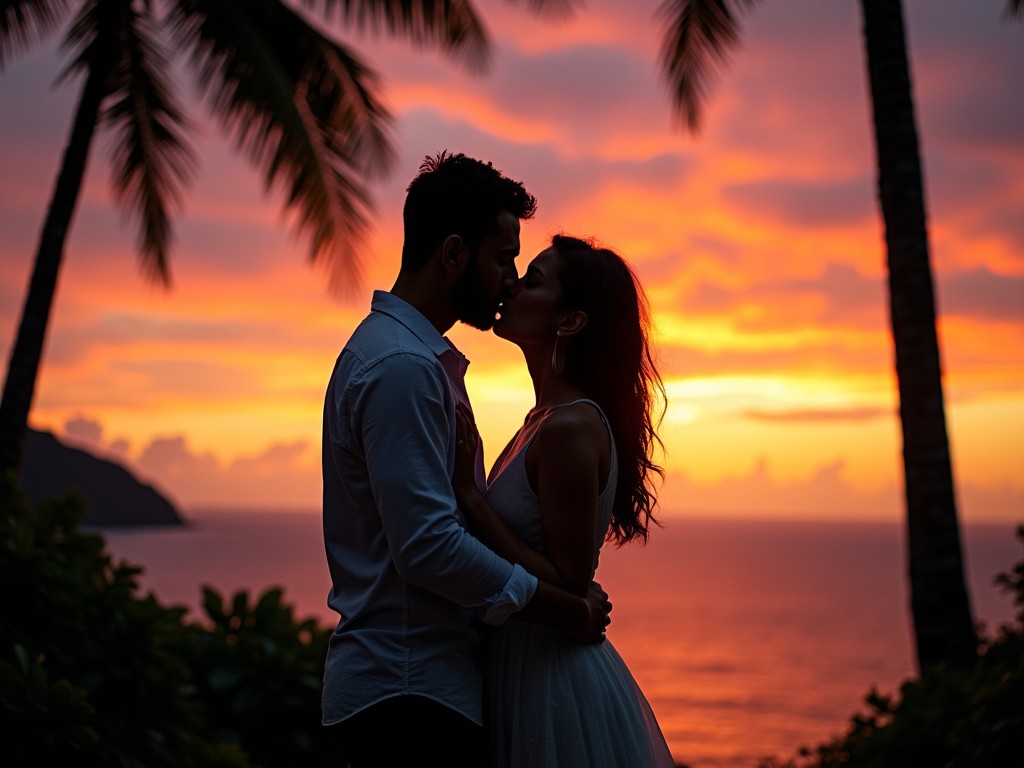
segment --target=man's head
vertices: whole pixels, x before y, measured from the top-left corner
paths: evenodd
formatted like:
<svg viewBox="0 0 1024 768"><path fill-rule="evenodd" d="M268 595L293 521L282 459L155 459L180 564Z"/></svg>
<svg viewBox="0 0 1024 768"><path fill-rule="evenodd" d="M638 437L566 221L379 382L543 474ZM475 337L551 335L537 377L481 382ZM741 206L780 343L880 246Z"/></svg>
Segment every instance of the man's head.
<svg viewBox="0 0 1024 768"><path fill-rule="evenodd" d="M440 251L462 251L465 265L448 297L458 320L483 330L491 328L498 304L517 277L514 261L519 251L519 220L533 218L537 202L520 183L504 176L491 165L463 155L443 152L425 159L416 178L409 185L403 213L404 235L401 270L405 274L419 273Z"/></svg>

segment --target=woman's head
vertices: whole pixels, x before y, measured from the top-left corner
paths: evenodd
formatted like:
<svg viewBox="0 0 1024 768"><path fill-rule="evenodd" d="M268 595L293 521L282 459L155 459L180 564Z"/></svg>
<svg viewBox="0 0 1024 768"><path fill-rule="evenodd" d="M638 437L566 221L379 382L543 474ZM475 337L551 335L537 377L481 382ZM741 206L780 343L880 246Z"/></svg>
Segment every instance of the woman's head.
<svg viewBox="0 0 1024 768"><path fill-rule="evenodd" d="M558 305L563 312L576 311L585 315L586 321L576 332L565 337L564 373L575 383L588 390L600 379L632 380L637 369L643 367L647 349L648 318L645 298L636 278L628 264L612 250L595 246L592 241L557 234L552 241L552 249L557 255L558 271L557 275L561 290ZM612 359L619 364L610 371Z"/></svg>
<svg viewBox="0 0 1024 768"><path fill-rule="evenodd" d="M530 341L556 343L553 365L576 386L599 403L609 419L619 456L619 475L610 536L620 542L646 537L655 501L652 476L663 472L653 461L653 451L659 441L655 431L654 403L663 389L648 343L649 319L646 299L633 271L619 255L588 240L556 234L549 249L541 253L529 267L513 303L516 309L495 328L499 334L522 345Z"/></svg>

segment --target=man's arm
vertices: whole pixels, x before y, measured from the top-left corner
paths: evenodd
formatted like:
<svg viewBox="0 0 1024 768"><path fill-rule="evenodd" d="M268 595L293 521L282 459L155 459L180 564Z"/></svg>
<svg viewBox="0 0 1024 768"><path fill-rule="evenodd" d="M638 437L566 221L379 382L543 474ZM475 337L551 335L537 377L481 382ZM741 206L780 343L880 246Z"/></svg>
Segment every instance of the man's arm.
<svg viewBox="0 0 1024 768"><path fill-rule="evenodd" d="M451 483L448 437L452 434L454 415L448 404L448 385L442 370L430 360L411 353L398 353L378 363L359 383L351 412L362 415L353 428L360 436L373 494L395 568L405 581L429 590L463 606L479 610L485 622L499 624L511 615L557 628L582 641L595 642L602 640L610 606L603 591L593 589L583 598L546 584L540 585L535 577L491 551L463 527L455 516L456 502Z"/></svg>
<svg viewBox="0 0 1024 768"><path fill-rule="evenodd" d="M474 532L493 550L511 562L520 564L541 581L531 603L514 616L521 619L554 627L584 642L598 642L603 639L611 608L607 595L591 578L595 554L598 456L594 451L594 435L584 432L581 440L576 419L569 423L569 429L554 430L557 438L547 460L556 479L544 488L559 486L554 503L558 516L565 519L556 537L551 535L552 526L544 525L545 544L550 554L538 551L524 542L512 528L498 516L476 484L472 471L472 460L475 455L479 436L468 410L460 406L457 415L459 446L452 486L460 507L472 522ZM598 425L602 434L606 431L602 421ZM539 442L543 429L534 440ZM540 511L544 520L544 503Z"/></svg>
<svg viewBox="0 0 1024 768"><path fill-rule="evenodd" d="M375 364L353 386L349 426L360 441L376 506L395 568L404 579L465 606L481 610L485 619L496 623L528 603L536 587L536 579L492 552L466 531L455 516L456 504L450 482L451 450L454 416L445 376L437 361L412 353L396 353Z"/></svg>

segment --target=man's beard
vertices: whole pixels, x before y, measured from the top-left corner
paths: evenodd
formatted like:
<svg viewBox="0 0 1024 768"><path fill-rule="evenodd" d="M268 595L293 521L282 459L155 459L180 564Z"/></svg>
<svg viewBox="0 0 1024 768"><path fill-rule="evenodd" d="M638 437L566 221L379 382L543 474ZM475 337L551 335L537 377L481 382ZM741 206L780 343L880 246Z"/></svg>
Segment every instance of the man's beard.
<svg viewBox="0 0 1024 768"><path fill-rule="evenodd" d="M459 279L452 289L450 295L450 300L458 320L470 326L483 331L489 331L494 325L497 301L490 297L484 286L480 277L476 255L473 254L471 263L467 265Z"/></svg>

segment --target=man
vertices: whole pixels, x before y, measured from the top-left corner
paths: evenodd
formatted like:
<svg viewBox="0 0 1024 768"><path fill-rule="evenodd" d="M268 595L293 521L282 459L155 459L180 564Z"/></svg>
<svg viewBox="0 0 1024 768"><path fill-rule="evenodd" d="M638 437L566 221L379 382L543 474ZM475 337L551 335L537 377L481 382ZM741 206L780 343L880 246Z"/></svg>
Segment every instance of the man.
<svg viewBox="0 0 1024 768"><path fill-rule="evenodd" d="M323 698L323 722L332 728L352 768L371 766L480 766L485 763L477 618L496 625L512 615L561 628L581 641L600 641L608 618L607 596L595 587L585 601L546 584L491 552L465 530L450 484L456 449L456 407L470 406L463 379L468 362L443 335L457 320L488 331L503 299L517 288L520 220L532 218L537 203L521 185L476 159L443 153L426 160L408 189L403 215L405 231L400 272L391 292L375 291L370 315L357 328L337 360L325 398L323 448L324 534L332 582L329 605L341 615L326 658ZM482 457L477 455L477 480L483 485Z"/></svg>

